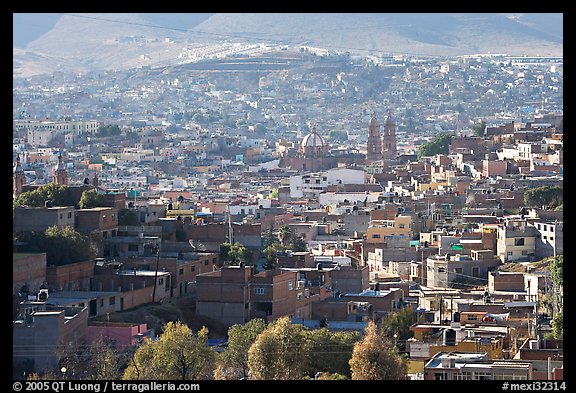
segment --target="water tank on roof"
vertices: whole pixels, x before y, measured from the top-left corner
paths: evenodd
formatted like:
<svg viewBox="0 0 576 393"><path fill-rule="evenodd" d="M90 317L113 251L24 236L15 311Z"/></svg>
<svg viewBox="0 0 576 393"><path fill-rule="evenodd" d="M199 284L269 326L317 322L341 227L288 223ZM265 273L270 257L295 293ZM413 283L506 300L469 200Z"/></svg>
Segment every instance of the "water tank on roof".
<svg viewBox="0 0 576 393"><path fill-rule="evenodd" d="M456 331L452 329L445 329L443 332L443 345L448 346L455 346L456 344Z"/></svg>

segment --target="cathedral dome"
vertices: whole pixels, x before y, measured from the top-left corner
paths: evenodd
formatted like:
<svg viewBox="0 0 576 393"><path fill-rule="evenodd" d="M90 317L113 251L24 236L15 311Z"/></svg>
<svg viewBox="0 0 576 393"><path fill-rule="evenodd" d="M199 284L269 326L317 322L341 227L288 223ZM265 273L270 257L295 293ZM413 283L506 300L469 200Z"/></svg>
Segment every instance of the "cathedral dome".
<svg viewBox="0 0 576 393"><path fill-rule="evenodd" d="M307 148L311 147L316 148L323 148L325 145L324 139L316 132L316 128L312 128L312 131L304 137L301 143L302 148Z"/></svg>

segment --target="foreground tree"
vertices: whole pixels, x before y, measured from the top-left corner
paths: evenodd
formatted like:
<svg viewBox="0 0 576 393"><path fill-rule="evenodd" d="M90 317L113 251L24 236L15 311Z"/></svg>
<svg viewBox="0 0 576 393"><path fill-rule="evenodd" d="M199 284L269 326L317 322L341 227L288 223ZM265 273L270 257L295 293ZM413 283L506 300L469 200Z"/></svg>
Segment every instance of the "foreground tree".
<svg viewBox="0 0 576 393"><path fill-rule="evenodd" d="M17 234L16 239L25 244L20 247L20 251L25 252L46 252L47 264L59 266L72 263L90 260L95 257L96 252L88 237L84 236L69 226L64 227L52 226L47 229L43 232L24 232Z"/></svg>
<svg viewBox="0 0 576 393"><path fill-rule="evenodd" d="M563 188L556 186L544 186L540 187L534 188L527 190L524 194L524 202L527 206L539 208L543 206L547 206L551 208L555 208L563 203Z"/></svg>
<svg viewBox="0 0 576 393"><path fill-rule="evenodd" d="M369 322L365 332L365 336L358 342L354 346L352 357L349 363L353 380L400 380L407 379L407 365L406 361L399 353L393 342L386 337L386 333L373 322Z"/></svg>
<svg viewBox="0 0 576 393"><path fill-rule="evenodd" d="M246 264L251 264L252 260L252 252L246 249L246 247L242 244L237 242L233 244L227 243L222 243L220 246L220 255L225 262L226 260L228 265L236 266L243 262Z"/></svg>
<svg viewBox="0 0 576 393"><path fill-rule="evenodd" d="M303 360L306 356L306 352L304 344L306 338L301 325L293 325L288 317L283 317L270 324L256 339L248 352L248 359L249 375L250 379L263 380L297 380L302 379L304 375L305 367Z"/></svg>
<svg viewBox="0 0 576 393"><path fill-rule="evenodd" d="M13 202L13 207L21 206L38 207L44 207L46 201L51 201L52 206L75 206L76 201L74 201L70 187L65 185L57 185L53 183L50 183L43 185L32 191L26 191L19 195Z"/></svg>
<svg viewBox="0 0 576 393"><path fill-rule="evenodd" d="M148 341L139 347L124 374L124 379L194 380L199 379L211 379L214 371L215 359L215 354L207 345L208 330L204 327L196 334L186 325L179 322L168 322L163 333L158 341Z"/></svg>
<svg viewBox="0 0 576 393"><path fill-rule="evenodd" d="M326 327L319 329L315 329L305 330L307 355L306 358L306 373L308 377L313 377L320 373L324 377L316 379L327 379L338 378L349 379L351 376L349 362L352 356L353 347L360 337L359 332L330 332Z"/></svg>
<svg viewBox="0 0 576 393"><path fill-rule="evenodd" d="M248 352L251 346L255 341L259 334L263 332L266 328L265 322L261 319L253 319L244 324L235 324L228 329L228 344L226 349L220 356L218 360L218 365L215 374L215 379L236 379L247 378L249 370L248 363Z"/></svg>
<svg viewBox="0 0 576 393"><path fill-rule="evenodd" d="M393 339L399 342L398 346L399 350L403 351L405 350L406 340L412 337L413 333L409 327L417 321L416 313L414 311L412 307L406 307L397 312L391 313L386 318L383 323L383 328L388 337Z"/></svg>
<svg viewBox="0 0 576 393"><path fill-rule="evenodd" d="M418 152L418 160L425 156L432 156L438 154L448 154L450 145L453 135L452 133L446 132L441 132L432 140L420 146Z"/></svg>
<svg viewBox="0 0 576 393"><path fill-rule="evenodd" d="M79 202L79 207L82 209L87 209L97 207L101 207L106 206L106 201L104 195L100 194L94 189L88 190L83 192Z"/></svg>

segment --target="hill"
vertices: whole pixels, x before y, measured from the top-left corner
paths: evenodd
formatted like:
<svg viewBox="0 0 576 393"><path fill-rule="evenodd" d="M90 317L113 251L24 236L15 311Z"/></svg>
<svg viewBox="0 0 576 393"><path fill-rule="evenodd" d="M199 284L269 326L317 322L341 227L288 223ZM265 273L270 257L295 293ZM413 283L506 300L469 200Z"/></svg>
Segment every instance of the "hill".
<svg viewBox="0 0 576 393"><path fill-rule="evenodd" d="M284 13L152 14L139 13L104 14L44 14L35 14L24 17L20 14L14 14L13 70L14 76L53 72L58 69L78 72L83 71L131 68L174 62L183 49L189 46L227 42L264 42L287 45L306 45L361 55L400 54L427 56L455 56L480 53L504 53L514 55L542 55L561 56L563 52L563 14L553 13L534 14L422 13Z"/></svg>

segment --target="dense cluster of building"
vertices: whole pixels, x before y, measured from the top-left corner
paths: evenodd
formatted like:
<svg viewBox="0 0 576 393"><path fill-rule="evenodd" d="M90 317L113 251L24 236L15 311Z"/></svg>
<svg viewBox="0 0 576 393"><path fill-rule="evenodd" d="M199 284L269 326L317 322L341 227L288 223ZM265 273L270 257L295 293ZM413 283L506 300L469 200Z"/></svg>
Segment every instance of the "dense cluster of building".
<svg viewBox="0 0 576 393"><path fill-rule="evenodd" d="M563 379L562 340L542 339L551 330L549 318L538 304L552 288L549 271L536 268L533 262L563 254L563 212L544 206L528 208L523 197L527 190L543 186L563 186L563 126L557 74L529 68L510 74L512 60L479 58L441 61L438 65L396 64L381 68L389 77L385 103L373 101L365 83L357 83L361 72L355 68L336 74L336 80L322 80L336 70L342 59L319 59L307 65L303 56L290 55L317 78L304 79L298 68L271 71L253 81L259 93L253 96L216 88L206 71L195 79L145 70L129 70L124 78L99 76L80 88L83 75L49 93L45 113L56 119L64 113L77 118L99 118L91 102L95 84L100 87L104 121L32 120L28 113L42 95L34 93L30 81L15 98L13 197L50 183L68 186L78 201L84 191L93 190L104 198L103 206L79 209L72 206L14 207L13 232L42 231L52 226L69 226L90 237L97 246L97 259L68 264L47 265L45 253L23 254L14 245L14 362L37 372L58 366L58 352L46 351L64 342L81 342L105 335L120 347L133 345L154 334L144 323L119 326L94 319L152 302L167 302L184 297L195 298L196 313L229 326L259 317L269 322L283 316L309 327L362 331L369 320L378 321L410 305L419 319L410 329L414 337L404 342L405 351L418 370L413 378L436 379ZM557 111L534 114L524 104L525 120L503 120L494 115L479 135L472 134L462 115L446 107L469 102L467 97L450 99L458 90L472 94L474 79L481 74L490 89L468 107L486 108L484 102L509 111L518 97L538 90ZM263 269L264 238L285 225L306 241L307 250L276 253L276 269ZM447 153L417 158L416 138L439 130L451 121L455 130ZM252 254L252 260L232 267L220 256L221 243L242 243ZM351 103L341 120L355 112L353 125L339 142L334 114L350 94ZM432 100L413 94L427 79L440 80ZM415 113L421 104L434 111L423 122L398 107L406 99ZM100 126L113 123L122 125L121 135L98 137ZM136 213L138 225L119 225L119 213L125 209ZM171 106L164 113L147 102L165 102ZM206 124L202 119L216 113L222 116L216 123ZM522 272L501 269L510 262L522 267ZM281 95L290 83L296 96ZM409 121L422 127L419 134L409 127ZM140 73L159 83L155 88ZM301 111L309 99L318 101Z"/></svg>

